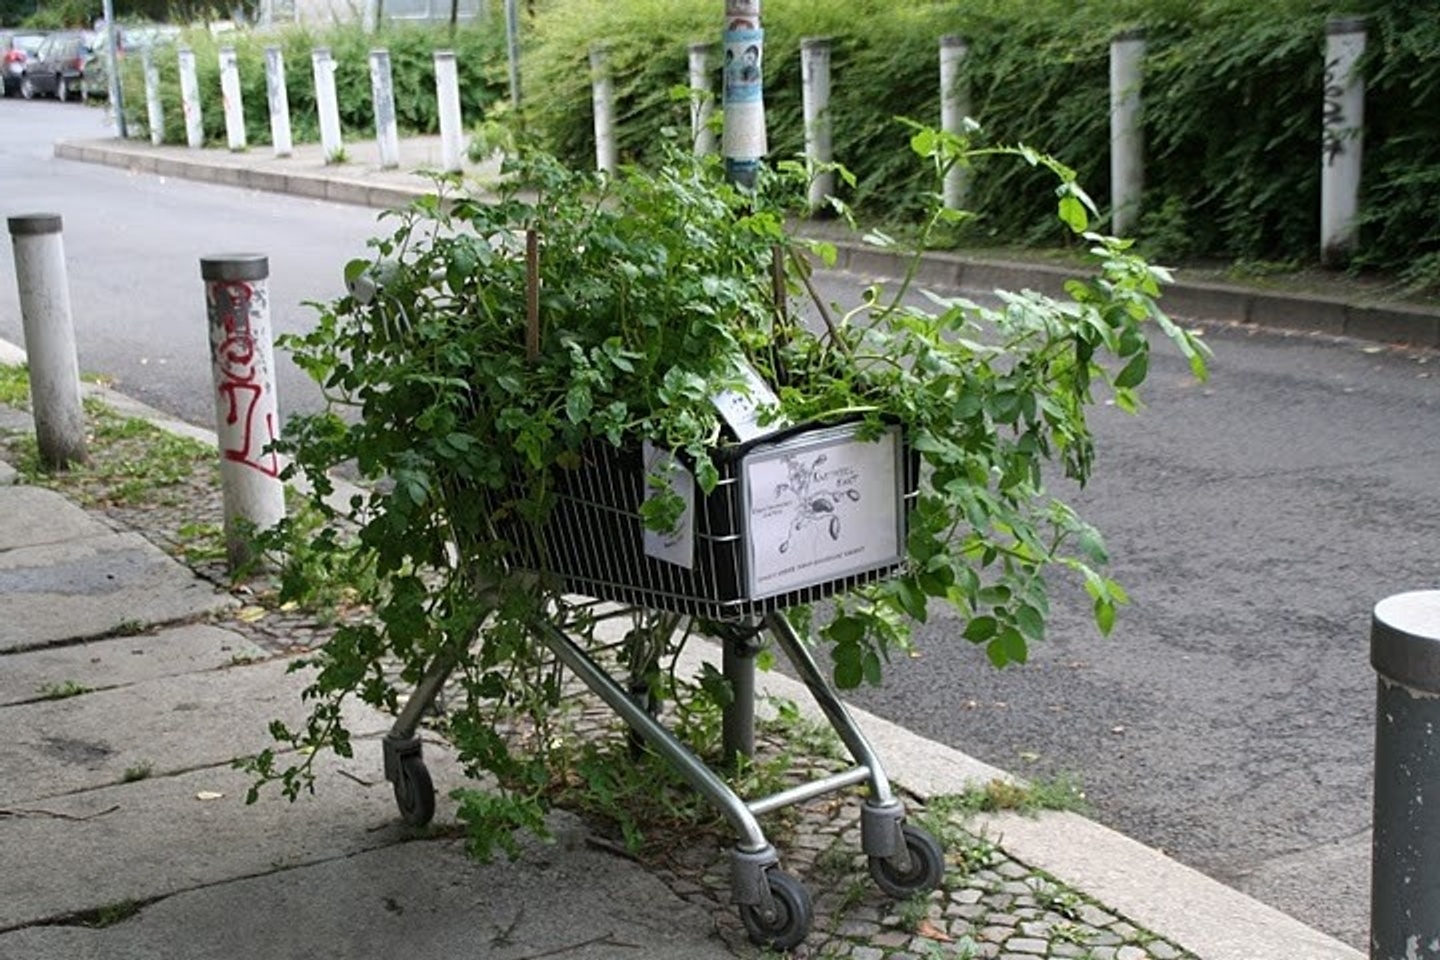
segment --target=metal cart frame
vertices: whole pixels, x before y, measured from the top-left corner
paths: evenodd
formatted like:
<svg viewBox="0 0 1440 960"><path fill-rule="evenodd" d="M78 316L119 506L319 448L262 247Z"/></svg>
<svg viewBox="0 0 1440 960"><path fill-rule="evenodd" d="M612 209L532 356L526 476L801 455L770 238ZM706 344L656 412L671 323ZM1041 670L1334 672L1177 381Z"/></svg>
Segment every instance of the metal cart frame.
<svg viewBox="0 0 1440 960"><path fill-rule="evenodd" d="M873 747L832 688L803 640L781 610L891 575L903 560L896 551L818 582L789 582L786 589L758 591L745 527L755 494L746 481L763 458L860 442L857 424L835 427L800 426L732 449L721 464L721 485L693 511L697 560L688 571L648 555L638 508L646 495L645 468L634 451L622 455L601 447L568 482L545 538L521 548L521 567L557 571L577 594L702 619L725 647L725 672L735 690L734 703L726 712L726 749L753 745L753 657L760 633L767 633L792 666L852 758L852 767L765 797L744 800L652 714L649 703L628 691L575 639L549 619L538 618L528 625L534 637L725 817L738 839L732 850L732 897L753 942L774 949L791 949L807 936L813 917L810 894L798 880L779 869L780 857L757 821L766 813L863 783L868 789L861 816L861 846L878 887L897 900L938 887L944 877L944 852L929 832L910 824ZM431 664L383 740L384 768L404 820L417 826L429 822L435 811L434 788L424 762L418 728L456 664L441 659ZM893 511L902 545L906 507L917 487L918 464L893 426L881 436L893 452L894 502L879 507ZM524 544L523 530L497 529L497 535ZM826 516L829 537L839 536L835 522Z"/></svg>

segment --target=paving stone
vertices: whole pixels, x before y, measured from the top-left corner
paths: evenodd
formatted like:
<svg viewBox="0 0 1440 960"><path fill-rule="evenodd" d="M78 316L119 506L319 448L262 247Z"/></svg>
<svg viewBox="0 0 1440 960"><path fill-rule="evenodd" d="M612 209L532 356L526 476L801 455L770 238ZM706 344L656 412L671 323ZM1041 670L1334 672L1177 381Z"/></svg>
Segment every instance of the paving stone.
<svg viewBox="0 0 1440 960"><path fill-rule="evenodd" d="M851 960L884 960L885 956L885 952L878 948L867 946L860 946L854 948L850 953Z"/></svg>
<svg viewBox="0 0 1440 960"><path fill-rule="evenodd" d="M1115 960L1150 960L1150 956L1147 951L1138 947L1131 945L1121 947L1117 952Z"/></svg>
<svg viewBox="0 0 1440 960"><path fill-rule="evenodd" d="M979 903L983 896L982 891L974 889L962 889L964 890L953 891L950 895L951 900L960 904L974 904Z"/></svg>
<svg viewBox="0 0 1440 960"><path fill-rule="evenodd" d="M1043 956L1048 952L1049 945L1045 939L1021 937L1013 937L1005 943L1005 950L1016 953Z"/></svg>
<svg viewBox="0 0 1440 960"><path fill-rule="evenodd" d="M993 912L986 917L987 923L991 925L1011 927L1012 928L1016 926L1018 922L1014 916L1007 913Z"/></svg>
<svg viewBox="0 0 1440 960"><path fill-rule="evenodd" d="M1181 951L1165 941L1156 940L1148 944L1148 949L1151 956L1156 960L1178 960L1182 955Z"/></svg>
<svg viewBox="0 0 1440 960"><path fill-rule="evenodd" d="M1082 904L1078 911L1079 918L1084 922L1095 927L1107 927L1119 918L1091 904Z"/></svg>

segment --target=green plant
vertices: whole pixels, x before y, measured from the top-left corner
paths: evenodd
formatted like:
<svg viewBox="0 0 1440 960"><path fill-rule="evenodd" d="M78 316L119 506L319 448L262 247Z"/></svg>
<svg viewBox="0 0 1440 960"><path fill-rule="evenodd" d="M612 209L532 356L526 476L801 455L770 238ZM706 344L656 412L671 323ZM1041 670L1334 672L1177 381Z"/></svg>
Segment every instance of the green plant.
<svg viewBox="0 0 1440 960"><path fill-rule="evenodd" d="M93 692L93 688L74 681L67 680L63 681L43 684L37 691L41 698L49 700L56 700L65 699Z"/></svg>
<svg viewBox="0 0 1440 960"><path fill-rule="evenodd" d="M809 255L833 263L835 248L788 234L787 217L804 206L805 168L795 163L762 172L753 192L725 182L718 161L675 151L661 168L612 177L569 171L544 154L521 154L494 203L454 194L452 183L396 215L394 233L374 240L375 256L346 267L357 293L323 305L313 331L281 342L321 386L334 409L290 422L282 446L313 486L312 505L327 522L300 570L285 571L283 600L317 575L349 581L373 616L342 624L316 656L311 716L302 728L272 727L282 745L350 749L339 706L350 695L392 709L400 696L384 664L398 659L403 681L414 683L437 656L457 662L466 696L451 715L451 732L466 767L493 771L514 804L505 822L529 821L545 782L532 760L514 756L492 721L496 708L517 709L539 730L558 694L532 636L542 621L558 621L588 635L592 625L547 561L556 492L582 464L649 442L689 466L699 496L715 490L726 433L714 399L722 391L749 391L748 369L775 393L758 413L761 423L858 423L862 440L898 424L922 463L922 490L910 514L905 567L892 579L838 597L816 621L832 652L839 686L879 681L885 656L909 643L908 624L927 619L932 602L951 606L967 621L964 635L998 665L1023 661L1045 630L1048 570L1070 570L1090 594L1098 628L1108 633L1126 594L1098 569L1106 557L1098 534L1044 486L1047 468L1084 481L1094 460L1086 410L1100 393L1132 411L1149 367L1145 324L1155 322L1203 376L1203 348L1155 306L1165 276L1119 241L1089 230L1094 208L1068 167L1029 147L985 147L912 123L908 146L937 180L956 164L1006 159L1044 173L1060 223L1092 249L1094 273L1069 281L1063 302L1028 292L1004 295L1000 308L931 295L923 307L912 298L917 259L895 290L871 289L860 303L836 311L817 301L823 328L812 331L775 292L774 266L784 265L795 298L809 291ZM672 531L685 506L664 468L645 474L644 527ZM269 750L250 764L261 780L280 780L291 795L310 785L309 760L281 770ZM374 491L337 506L329 473L349 463ZM927 193L927 232L960 217ZM650 654L629 660L650 686L660 674ZM631 639L663 655L672 649L637 627ZM294 541L289 522L273 534L277 548ZM700 686L719 702L727 691L703 678Z"/></svg>
<svg viewBox="0 0 1440 960"><path fill-rule="evenodd" d="M897 905L898 918L901 928L909 932L916 932L922 922L929 918L931 903L930 896L928 892L914 894Z"/></svg>
<svg viewBox="0 0 1440 960"><path fill-rule="evenodd" d="M88 912L81 918L82 925L93 928L101 929L114 926L139 914L145 904L132 898L109 904Z"/></svg>
<svg viewBox="0 0 1440 960"><path fill-rule="evenodd" d="M29 389L28 368L22 365L0 364L0 404L27 410L30 402Z"/></svg>
<svg viewBox="0 0 1440 960"><path fill-rule="evenodd" d="M148 761L142 761L127 767L122 776L122 782L127 783L135 782L147 779L153 775L153 764Z"/></svg>
<svg viewBox="0 0 1440 960"><path fill-rule="evenodd" d="M1044 810L1057 811L1079 811L1085 808L1084 792L1069 776L1061 776L1029 782L994 779L982 785L970 787L951 801L959 808L971 812L985 812L1014 811L1024 813L1033 813Z"/></svg>

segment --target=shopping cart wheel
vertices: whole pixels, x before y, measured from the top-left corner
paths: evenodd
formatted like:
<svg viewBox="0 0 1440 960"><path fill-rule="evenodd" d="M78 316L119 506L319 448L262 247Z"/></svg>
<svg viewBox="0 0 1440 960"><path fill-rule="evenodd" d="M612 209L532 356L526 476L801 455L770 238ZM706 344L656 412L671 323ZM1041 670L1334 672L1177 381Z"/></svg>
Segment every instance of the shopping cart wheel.
<svg viewBox="0 0 1440 960"><path fill-rule="evenodd" d="M740 907L741 917L751 941L757 945L770 950L786 951L800 944L808 934L813 918L812 902L808 891L797 879L779 870L771 869L765 875L774 908L768 915L760 906L747 904Z"/></svg>
<svg viewBox="0 0 1440 960"><path fill-rule="evenodd" d="M872 877L881 890L896 900L903 900L917 894L938 888L943 880L945 864L943 849L931 834L916 826L904 824L901 828L909 859L909 869L900 870L892 859L883 857L870 857L869 868Z"/></svg>
<svg viewBox="0 0 1440 960"><path fill-rule="evenodd" d="M421 756L417 754L401 757L399 763L398 774L393 783L394 794L402 819L411 826L423 827L433 819L436 807L435 791L431 777Z"/></svg>

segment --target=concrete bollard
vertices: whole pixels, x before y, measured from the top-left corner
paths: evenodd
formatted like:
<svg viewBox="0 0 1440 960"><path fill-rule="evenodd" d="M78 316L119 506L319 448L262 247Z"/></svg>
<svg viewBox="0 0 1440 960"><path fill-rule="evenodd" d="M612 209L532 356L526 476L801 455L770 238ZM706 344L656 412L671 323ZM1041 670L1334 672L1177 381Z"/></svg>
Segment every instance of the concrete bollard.
<svg viewBox="0 0 1440 960"><path fill-rule="evenodd" d="M1362 17L1331 18L1327 24L1322 152L1321 217L1321 259L1326 266L1344 266L1354 252L1361 177L1365 87L1356 66L1366 47L1366 20Z"/></svg>
<svg viewBox="0 0 1440 960"><path fill-rule="evenodd" d="M190 149L203 148L204 140L203 122L194 51L183 47L178 50L177 56L183 116L185 121L187 144Z"/></svg>
<svg viewBox="0 0 1440 960"><path fill-rule="evenodd" d="M1440 805L1440 590L1403 593L1378 602L1372 614L1371 662L1378 675L1372 875L1371 960L1437 960L1440 956L1440 823L1434 812Z"/></svg>
<svg viewBox="0 0 1440 960"><path fill-rule="evenodd" d="M725 28L722 36L724 55L722 106L724 119L722 145L727 177L732 182L745 187L753 186L760 161L768 152L768 146L763 93L763 55L764 37L759 0L725 0Z"/></svg>
<svg viewBox="0 0 1440 960"><path fill-rule="evenodd" d="M205 257L199 261L205 286L212 373L214 385L227 558L232 573L241 570L255 561L246 532L271 528L285 517L284 489L277 455L266 447L278 438L279 417L274 374L274 360L268 296L268 259L263 255L241 254Z"/></svg>
<svg viewBox="0 0 1440 960"><path fill-rule="evenodd" d="M151 143L158 146L164 142L164 123L158 67L154 59L152 48L147 45L142 50L142 66L145 88L147 112L147 121Z"/></svg>
<svg viewBox="0 0 1440 960"><path fill-rule="evenodd" d="M969 90L962 69L968 50L967 42L958 35L945 35L940 40L941 130L957 137L966 136L966 121L971 111ZM946 171L942 187L943 203L947 209L960 210L966 206L968 189L968 172L958 164Z"/></svg>
<svg viewBox="0 0 1440 960"><path fill-rule="evenodd" d="M387 49L372 49L369 54L372 98L381 169L394 169L399 167L399 142L390 55Z"/></svg>
<svg viewBox="0 0 1440 960"><path fill-rule="evenodd" d="M225 47L220 49L218 56L220 78L228 147L233 152L240 152L246 149L247 143L241 87L236 50L232 47Z"/></svg>
<svg viewBox="0 0 1440 960"><path fill-rule="evenodd" d="M444 172L459 173L463 168L463 127L456 56L453 51L437 50L434 54L434 61L441 146L441 164Z"/></svg>
<svg viewBox="0 0 1440 960"><path fill-rule="evenodd" d="M265 51L267 96L274 156L279 158L292 156L293 144L283 52L279 46L266 46Z"/></svg>
<svg viewBox="0 0 1440 960"><path fill-rule="evenodd" d="M53 214L34 214L9 217L8 227L11 234L29 376L29 384L40 459L47 469L58 470L87 462L86 428L81 397L77 354L63 247L61 216Z"/></svg>
<svg viewBox="0 0 1440 960"><path fill-rule="evenodd" d="M691 103L692 142L694 156L705 156L715 153L717 148L716 136L710 126L714 108L714 96L711 77L711 60L715 51L714 43L691 43L688 50L689 85L692 94Z"/></svg>
<svg viewBox="0 0 1440 960"><path fill-rule="evenodd" d="M1110 50L1111 162L1112 232L1122 236L1133 229L1140 213L1144 176L1141 84L1143 62L1146 46L1144 30L1135 29L1120 33L1112 40Z"/></svg>
<svg viewBox="0 0 1440 960"><path fill-rule="evenodd" d="M327 164L339 163L343 158L344 150L338 111L338 102L334 74L336 65L328 48L315 48L312 52L312 63L316 101L323 155Z"/></svg>
<svg viewBox="0 0 1440 960"><path fill-rule="evenodd" d="M607 50L603 44L594 44L589 51L597 170L614 175L618 167L613 96L613 83L607 63Z"/></svg>
<svg viewBox="0 0 1440 960"><path fill-rule="evenodd" d="M805 153L808 161L815 166L833 162L833 134L830 107L832 41L828 38L801 38L802 107L804 122ZM811 211L825 209L826 199L835 194L835 171L814 173L809 187L808 202Z"/></svg>

